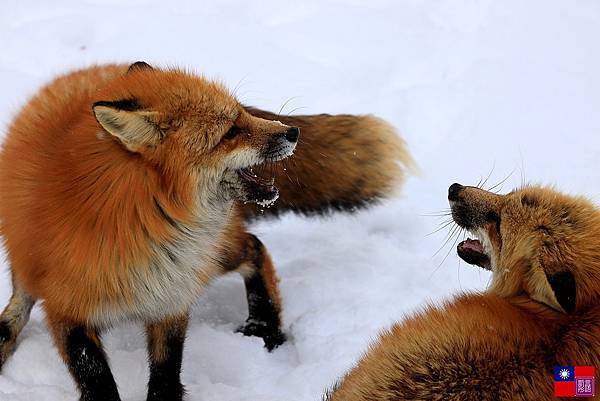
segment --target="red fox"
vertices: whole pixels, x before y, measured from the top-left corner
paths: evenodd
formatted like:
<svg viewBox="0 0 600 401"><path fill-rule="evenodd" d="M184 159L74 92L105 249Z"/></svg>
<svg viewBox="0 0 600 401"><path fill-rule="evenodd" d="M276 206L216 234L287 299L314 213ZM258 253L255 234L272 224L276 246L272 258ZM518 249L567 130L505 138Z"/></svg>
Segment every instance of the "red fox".
<svg viewBox="0 0 600 401"><path fill-rule="evenodd" d="M246 231L245 220L260 214L252 203L271 205L279 195L281 205L264 210L274 215L287 209L308 214L359 207L386 196L400 184L413 163L402 141L385 121L369 116L312 116L284 117L240 105L221 85L179 70L161 70L140 61L131 65L109 65L92 67L57 78L32 99L12 123L0 154L0 231L8 253L13 284L13 295L0 317L0 368L15 348L17 339L36 300L42 300L54 341L78 386L83 400L119 400L119 395L99 338L103 330L123 320L139 320L146 324L150 369L148 400L181 400L184 389L179 378L189 307L209 281L235 270L244 276L250 315L240 332L261 337L269 350L283 343L278 282L269 254L258 238ZM297 161L282 164L298 145Z"/></svg>
<svg viewBox="0 0 600 401"><path fill-rule="evenodd" d="M429 306L392 328L381 336L362 359L324 399L331 401L395 401L404 400L509 401L554 400L553 381L553 367L563 365L600 366L600 210L584 198L568 196L544 187L528 186L502 196L477 188L452 184L448 193L454 222L478 238L468 239L458 244L458 254L464 261L492 271L493 276L490 288L482 294L463 294L439 307Z"/></svg>
<svg viewBox="0 0 600 401"><path fill-rule="evenodd" d="M209 281L231 270L244 274L249 303L249 317L243 333L262 337L269 350L282 343L279 296L271 259L260 241L246 230L236 201L270 203L278 197L274 184L253 175L251 166L290 157L297 143L300 129L251 116L221 85L182 71L155 69L142 62L129 66L105 66L82 70L55 80L30 101L10 127L0 158L0 211L1 229L10 262L14 290L12 299L0 318L1 358L7 358L35 300L42 300L52 336L81 393L81 400L119 400L118 391L99 340L101 331L123 320L139 320L146 324L150 365L148 400L180 400L184 391L179 377L189 309Z"/></svg>

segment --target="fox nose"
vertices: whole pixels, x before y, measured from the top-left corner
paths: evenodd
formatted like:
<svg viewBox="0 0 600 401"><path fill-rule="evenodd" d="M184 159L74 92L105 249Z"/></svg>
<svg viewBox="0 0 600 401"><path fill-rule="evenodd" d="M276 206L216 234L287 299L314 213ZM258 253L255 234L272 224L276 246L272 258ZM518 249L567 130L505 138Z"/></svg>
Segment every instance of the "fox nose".
<svg viewBox="0 0 600 401"><path fill-rule="evenodd" d="M459 198L459 194L464 188L463 186L457 183L454 183L449 187L448 192L448 200L453 201L457 201Z"/></svg>
<svg viewBox="0 0 600 401"><path fill-rule="evenodd" d="M290 127L285 134L285 138L290 142L297 142L300 133L300 129L297 127Z"/></svg>

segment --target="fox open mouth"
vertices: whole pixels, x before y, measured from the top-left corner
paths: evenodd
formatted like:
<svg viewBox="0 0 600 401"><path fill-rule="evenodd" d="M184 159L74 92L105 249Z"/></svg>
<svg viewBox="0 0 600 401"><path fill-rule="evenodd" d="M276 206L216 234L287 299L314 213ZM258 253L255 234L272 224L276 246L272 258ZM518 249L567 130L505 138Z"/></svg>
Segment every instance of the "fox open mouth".
<svg viewBox="0 0 600 401"><path fill-rule="evenodd" d="M487 270L491 270L491 262L490 258L485 249L482 243L477 239L469 239L463 241L458 244L457 248L457 252L460 258L464 260L467 264L475 265L483 268Z"/></svg>
<svg viewBox="0 0 600 401"><path fill-rule="evenodd" d="M237 174L243 187L243 191L245 196L244 202L256 203L264 207L271 206L277 199L279 195L279 192L277 188L274 184L274 179L267 180L256 175L252 167L237 169Z"/></svg>

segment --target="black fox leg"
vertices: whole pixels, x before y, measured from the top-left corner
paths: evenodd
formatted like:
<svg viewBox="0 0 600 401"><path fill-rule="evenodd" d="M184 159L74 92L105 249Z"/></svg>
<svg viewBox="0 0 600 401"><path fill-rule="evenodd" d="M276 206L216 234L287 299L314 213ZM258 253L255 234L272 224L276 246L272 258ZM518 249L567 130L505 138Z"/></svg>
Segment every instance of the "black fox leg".
<svg viewBox="0 0 600 401"><path fill-rule="evenodd" d="M181 401L184 394L184 388L181 383L180 376L182 361L183 348L188 322L188 315L170 318L163 321L146 324L146 329L148 340L148 348L150 364L150 375L148 389L147 401Z"/></svg>
<svg viewBox="0 0 600 401"><path fill-rule="evenodd" d="M270 256L261 241L254 235L248 233L239 262L237 270L244 276L249 312L249 316L245 325L238 330L247 336L257 336L263 338L266 349L271 350L285 342L285 336L281 330L281 304L278 286L278 279Z"/></svg>
<svg viewBox="0 0 600 401"><path fill-rule="evenodd" d="M107 361L97 330L79 325L73 325L49 316L48 321L56 343L65 362L81 393L80 401L120 401L116 384Z"/></svg>
<svg viewBox="0 0 600 401"><path fill-rule="evenodd" d="M29 319L31 310L35 301L26 291L13 281L13 292L8 304L0 316L0 370L6 360L14 351L16 347L16 341L18 336Z"/></svg>

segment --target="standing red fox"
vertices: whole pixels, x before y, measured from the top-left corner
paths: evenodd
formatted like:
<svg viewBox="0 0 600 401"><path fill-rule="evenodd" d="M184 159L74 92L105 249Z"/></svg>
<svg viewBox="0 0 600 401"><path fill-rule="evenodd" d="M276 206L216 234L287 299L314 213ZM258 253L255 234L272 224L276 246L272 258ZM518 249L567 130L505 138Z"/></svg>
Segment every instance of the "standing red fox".
<svg viewBox="0 0 600 401"><path fill-rule="evenodd" d="M182 71L154 69L141 61L130 66L112 65L88 68L56 79L30 101L12 123L0 155L0 230L7 250L13 282L13 296L0 318L0 366L9 356L36 300L42 300L54 341L79 388L82 400L119 400L119 395L102 348L100 332L125 319L145 322L150 364L148 400L180 400L184 391L179 376L189 308L209 281L232 270L244 274L250 315L241 332L262 337L270 350L285 341L280 328L280 303L275 272L268 253L258 238L247 232L243 218L252 212L239 206L243 201L270 205L279 194L272 182L253 173L252 166L269 163L262 173L270 173L282 183L283 207L308 213L357 206L387 194L405 175L399 163L411 163L402 143L386 123L373 117L336 116L288 117L287 121L302 121L309 135L298 161L287 165L269 164L292 155L299 138L299 129L274 120L277 116L257 110L246 110L220 85ZM383 172L353 164L380 151L373 166L385 168ZM345 188L333 181L345 182Z"/></svg>
<svg viewBox="0 0 600 401"><path fill-rule="evenodd" d="M376 342L358 364L325 399L329 401L367 401L436 400L471 401L555 401L553 386L554 366L576 365L600 367L600 210L586 199L564 195L545 187L526 187L501 196L477 188L452 184L448 196L455 222L479 239L461 241L457 253L466 262L493 271L490 288L482 294L464 294L440 307L429 306L408 319L395 325Z"/></svg>

